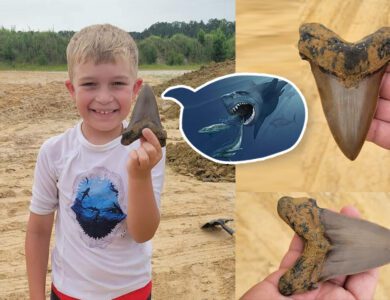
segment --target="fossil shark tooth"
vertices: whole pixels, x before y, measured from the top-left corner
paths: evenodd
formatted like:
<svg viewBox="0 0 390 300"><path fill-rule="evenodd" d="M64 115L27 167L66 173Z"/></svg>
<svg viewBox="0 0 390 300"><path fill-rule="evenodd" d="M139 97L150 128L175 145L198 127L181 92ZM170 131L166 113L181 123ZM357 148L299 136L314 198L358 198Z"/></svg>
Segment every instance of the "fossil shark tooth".
<svg viewBox="0 0 390 300"><path fill-rule="evenodd" d="M315 289L318 283L342 275L349 275L359 273L386 264L390 262L390 230L370 222L341 215L326 209L319 208L314 199L302 198L282 197L278 203L278 212L280 216L305 242L304 250L293 266L280 278L278 288L282 295L289 295Z"/></svg>
<svg viewBox="0 0 390 300"><path fill-rule="evenodd" d="M321 24L310 23L300 26L300 38L298 46L302 59L309 61L316 81L325 115L332 134L342 152L353 161L358 155L363 145L376 109L379 90L381 82L386 66L390 59L390 27L383 27L372 34L355 43L346 42L336 34Z"/></svg>
<svg viewBox="0 0 390 300"><path fill-rule="evenodd" d="M145 128L150 128L157 137L162 147L166 145L167 134L162 125L161 122L158 109L157 102L152 89L149 85L145 84L141 90L131 115L129 124L127 128L123 131L122 136L121 143L124 145L128 145L142 136L142 130Z"/></svg>

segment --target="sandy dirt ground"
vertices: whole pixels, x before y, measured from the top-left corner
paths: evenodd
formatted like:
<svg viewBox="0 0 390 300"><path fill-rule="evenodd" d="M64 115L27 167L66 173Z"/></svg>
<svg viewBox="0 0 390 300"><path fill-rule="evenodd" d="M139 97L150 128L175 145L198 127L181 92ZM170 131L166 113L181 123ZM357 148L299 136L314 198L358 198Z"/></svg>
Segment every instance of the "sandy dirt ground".
<svg viewBox="0 0 390 300"><path fill-rule="evenodd" d="M344 1L290 0L271 1L238 0L236 5L237 13L237 72L252 72L278 74L294 82L302 92L308 104L308 122L306 131L299 145L289 153L263 162L237 166L237 191L388 191L390 178L390 152L366 141L356 161L350 162L338 148L329 130L322 109L317 89L308 62L300 59L297 46L299 38L298 31L300 24L308 22L319 22L333 30L348 41L356 41L384 26L390 26L390 2L386 0L348 0Z"/></svg>
<svg viewBox="0 0 390 300"><path fill-rule="evenodd" d="M389 214L390 210L390 193L375 193L371 192L365 193L341 192L331 193L327 192L305 193L294 192L288 193L269 193L237 192L236 208L237 212L236 221L237 232L236 239L236 297L238 298L255 284L261 281L268 275L277 270L283 257L287 251L294 233L290 227L277 215L277 202L282 196L303 197L310 197L316 199L319 207L340 211L343 206L354 205L360 212L362 218L386 227L390 228ZM379 282L373 300L388 300L390 293L390 264L380 268Z"/></svg>
<svg viewBox="0 0 390 300"><path fill-rule="evenodd" d="M320 206L339 210L344 204L352 204L358 207L364 218L390 228L388 216L390 212L390 195L386 192L390 191L390 152L366 141L356 161L352 162L347 159L338 148L326 123L315 82L310 70L309 63L300 59L297 46L299 25L306 22L319 22L332 29L347 41L356 41L384 26L390 26L390 2L386 0L361 1L357 0L335 1L299 0L262 1L252 0L236 0L237 35L236 50L237 55L236 72L252 72L276 74L285 77L295 83L305 96L308 106L308 122L306 132L300 144L292 151L284 155L262 162L237 166L236 173L236 298L240 296L249 288L277 269L283 256L287 250L293 234L291 230L278 216L276 210L276 201L283 195L298 195L312 190L311 196L317 199ZM382 268L379 285L374 299L382 300L390 298L390 286L388 281L390 271L389 266ZM266 191L275 193L260 193Z"/></svg>
<svg viewBox="0 0 390 300"><path fill-rule="evenodd" d="M28 290L25 266L24 245L25 232L36 156L40 146L44 140L76 124L78 117L63 84L67 74L63 72L15 72L1 71L0 76L0 214L0 299L28 299ZM219 229L209 232L199 229L202 224L212 219L223 217L229 218L233 217L234 197L234 183L228 182L205 183L192 176L180 175L167 166L165 185L162 197L162 217L160 226L154 239L153 272L154 287L153 288L153 299L232 299L234 295L234 237ZM174 77L181 75L183 71L148 71L139 73L144 80L152 85L158 85ZM162 121L168 132L168 143L182 141L178 127L177 119ZM47 276L47 287L50 282L50 267Z"/></svg>

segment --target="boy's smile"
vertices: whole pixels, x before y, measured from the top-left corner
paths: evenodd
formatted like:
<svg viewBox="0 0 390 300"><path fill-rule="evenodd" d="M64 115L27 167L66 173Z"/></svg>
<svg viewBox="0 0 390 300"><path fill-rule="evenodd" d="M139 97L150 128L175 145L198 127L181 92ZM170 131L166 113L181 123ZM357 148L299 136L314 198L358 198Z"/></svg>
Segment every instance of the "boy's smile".
<svg viewBox="0 0 390 300"><path fill-rule="evenodd" d="M119 136L122 131L122 121L126 118L130 111L133 102L138 91L142 84L142 80L135 78L129 62L122 59L117 59L115 63L107 63L95 64L91 61L81 64L75 66L73 81L67 80L65 84L75 102L79 113L83 120L82 127L82 131L87 140L94 144L104 144Z"/></svg>

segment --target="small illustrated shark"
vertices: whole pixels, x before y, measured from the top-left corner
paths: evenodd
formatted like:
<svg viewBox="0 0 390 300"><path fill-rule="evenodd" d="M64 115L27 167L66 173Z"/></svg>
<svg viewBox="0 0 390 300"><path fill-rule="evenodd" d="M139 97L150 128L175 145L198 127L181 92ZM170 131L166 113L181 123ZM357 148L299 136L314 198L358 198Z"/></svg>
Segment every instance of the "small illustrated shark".
<svg viewBox="0 0 390 300"><path fill-rule="evenodd" d="M220 96L229 114L233 116L239 116L241 119L244 126L254 126L254 137L255 139L260 128L264 121L264 119L274 111L279 101L279 97L281 96L283 87L287 85L287 82L275 78L269 82L258 84L252 83L250 87L244 90L239 90Z"/></svg>
<svg viewBox="0 0 390 300"><path fill-rule="evenodd" d="M234 156L238 151L242 149L241 146L243 135L243 131L244 125L242 124L239 129L239 133L235 139L227 144L224 145L213 152L211 156L215 158L226 158Z"/></svg>
<svg viewBox="0 0 390 300"><path fill-rule="evenodd" d="M213 124L209 126L204 127L199 130L198 129L198 133L204 133L211 134L226 130L227 128L228 130L231 126L229 124L223 123L216 123L218 124Z"/></svg>
<svg viewBox="0 0 390 300"><path fill-rule="evenodd" d="M283 117L277 118L270 123L270 125L275 127L276 128L287 126L288 126L295 123L296 124L297 124L296 119L296 115L294 114L293 118L290 120L287 119Z"/></svg>

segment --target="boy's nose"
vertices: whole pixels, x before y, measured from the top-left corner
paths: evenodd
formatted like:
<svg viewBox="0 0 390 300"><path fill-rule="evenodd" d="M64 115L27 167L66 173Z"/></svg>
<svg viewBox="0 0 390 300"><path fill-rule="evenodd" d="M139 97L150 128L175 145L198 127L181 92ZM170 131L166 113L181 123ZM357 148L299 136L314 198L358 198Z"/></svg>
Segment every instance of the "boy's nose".
<svg viewBox="0 0 390 300"><path fill-rule="evenodd" d="M113 95L108 91L102 91L98 93L95 98L96 101L102 104L104 104L112 102L114 99Z"/></svg>

